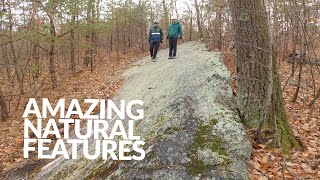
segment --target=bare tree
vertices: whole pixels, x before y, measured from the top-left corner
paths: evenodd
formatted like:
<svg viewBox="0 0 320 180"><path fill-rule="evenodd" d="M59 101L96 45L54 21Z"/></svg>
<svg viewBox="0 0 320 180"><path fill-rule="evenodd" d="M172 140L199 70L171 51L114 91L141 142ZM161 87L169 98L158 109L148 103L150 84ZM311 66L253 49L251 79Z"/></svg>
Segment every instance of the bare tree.
<svg viewBox="0 0 320 180"><path fill-rule="evenodd" d="M71 9L71 28L72 28L70 32L70 60L71 68L72 72L75 72L76 68L75 57L75 31L74 29L76 20L77 8L77 2L75 1L72 2L72 8L74 9Z"/></svg>
<svg viewBox="0 0 320 180"><path fill-rule="evenodd" d="M201 17L199 5L197 1L198 0L195 0L196 15L197 19L197 24L200 37L201 40L203 37L203 33L201 23Z"/></svg>
<svg viewBox="0 0 320 180"><path fill-rule="evenodd" d="M237 104L240 117L244 124L248 127L257 129L255 139L272 139L275 146L279 137L281 143L281 147L286 151L293 147L299 146L291 128L288 123L288 118L284 106L277 65L276 60L276 55L273 50L271 38L270 23L263 0L229 0L235 32L235 42L237 66Z"/></svg>
<svg viewBox="0 0 320 180"><path fill-rule="evenodd" d="M18 59L16 53L16 51L13 38L13 18L12 14L11 5L12 4L8 3L8 9L9 29L9 39L10 51L14 67L15 71L15 72L19 86L20 94L24 94L23 81L21 70L18 63Z"/></svg>
<svg viewBox="0 0 320 180"><path fill-rule="evenodd" d="M185 3L188 9L189 19L189 40L192 41L193 26L193 10L188 3Z"/></svg>
<svg viewBox="0 0 320 180"><path fill-rule="evenodd" d="M215 32L216 36L215 41L215 48L221 50L222 48L222 41L223 41L222 37L223 27L222 16L222 12L224 7L222 2L221 0L217 0L216 3L216 10L215 27Z"/></svg>
<svg viewBox="0 0 320 180"><path fill-rule="evenodd" d="M93 22L93 18L92 16L94 12L93 13L94 5L94 0L88 0L87 5L87 10L86 21L88 26L86 31L87 31L85 36L86 40L87 50L86 48L85 54L84 63L87 68L89 65L89 63L92 64L93 56L92 58L93 45L93 41L92 43L93 37L92 38L93 29L93 25L92 27Z"/></svg>
<svg viewBox="0 0 320 180"><path fill-rule="evenodd" d="M8 118L9 114L8 112L7 107L3 93L0 87L0 120L4 121Z"/></svg>
<svg viewBox="0 0 320 180"><path fill-rule="evenodd" d="M162 0L163 9L164 13L164 33L168 33L167 30L168 32L169 24L169 18L168 9L166 3L166 1L164 0ZM166 45L168 45L168 43L166 40Z"/></svg>

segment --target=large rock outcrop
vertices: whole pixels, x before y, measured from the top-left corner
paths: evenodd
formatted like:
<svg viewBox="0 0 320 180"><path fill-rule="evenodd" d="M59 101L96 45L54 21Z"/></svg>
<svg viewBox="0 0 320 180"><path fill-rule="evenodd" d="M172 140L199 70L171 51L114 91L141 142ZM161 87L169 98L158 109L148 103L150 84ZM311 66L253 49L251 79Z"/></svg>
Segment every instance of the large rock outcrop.
<svg viewBox="0 0 320 180"><path fill-rule="evenodd" d="M167 50L160 50L157 62L153 62L148 58L143 59L123 74L125 82L114 100L123 99L127 101L139 99L145 102L145 118L139 121L135 127L136 133L142 136L145 142L146 158L141 161L119 161L89 160L82 158L75 160L69 160L57 159L42 169L36 178L69 179L187 179L248 179L246 163L250 157L251 146L243 126L235 113L231 110L232 93L229 72L223 63L219 52L213 53L207 51L204 44L197 42L190 42L179 46L177 59L167 60Z"/></svg>

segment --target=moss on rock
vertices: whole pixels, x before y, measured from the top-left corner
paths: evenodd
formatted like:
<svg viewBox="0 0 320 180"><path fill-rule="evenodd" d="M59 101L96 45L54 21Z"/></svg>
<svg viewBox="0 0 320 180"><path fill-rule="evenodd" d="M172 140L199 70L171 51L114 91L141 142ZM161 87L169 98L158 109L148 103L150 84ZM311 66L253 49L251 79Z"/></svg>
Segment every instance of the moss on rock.
<svg viewBox="0 0 320 180"><path fill-rule="evenodd" d="M196 129L194 142L193 143L189 148L187 154L188 152L188 156L191 160L186 165L187 170L190 174L195 175L202 174L212 169L217 165L224 165L229 163L228 155L226 151L225 151L223 147L223 143L220 138L215 135L212 131L212 126L213 126L218 123L218 120L211 120L209 124L210 125L201 125ZM223 160L218 163L219 164L212 162L213 163L204 162L199 156L199 150L208 150L219 155L215 158L219 158Z"/></svg>

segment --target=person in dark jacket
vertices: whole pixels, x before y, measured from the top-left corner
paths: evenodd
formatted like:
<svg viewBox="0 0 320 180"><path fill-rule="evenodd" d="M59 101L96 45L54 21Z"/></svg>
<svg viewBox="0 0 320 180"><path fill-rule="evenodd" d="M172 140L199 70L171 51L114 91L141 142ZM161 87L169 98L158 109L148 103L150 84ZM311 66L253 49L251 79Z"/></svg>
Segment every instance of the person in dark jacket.
<svg viewBox="0 0 320 180"><path fill-rule="evenodd" d="M169 41L169 58L167 59L174 59L176 58L177 48L177 42L178 38L181 39L182 39L183 32L182 34L182 28L180 24L177 20L178 19L174 17L172 18L171 19L171 23L168 30L168 34L167 38Z"/></svg>
<svg viewBox="0 0 320 180"><path fill-rule="evenodd" d="M163 41L163 31L161 27L160 27L158 22L156 20L153 24L153 27L150 29L149 34L149 38L148 38L150 46L150 52L151 58L153 59L154 63L155 61L160 43L164 42Z"/></svg>

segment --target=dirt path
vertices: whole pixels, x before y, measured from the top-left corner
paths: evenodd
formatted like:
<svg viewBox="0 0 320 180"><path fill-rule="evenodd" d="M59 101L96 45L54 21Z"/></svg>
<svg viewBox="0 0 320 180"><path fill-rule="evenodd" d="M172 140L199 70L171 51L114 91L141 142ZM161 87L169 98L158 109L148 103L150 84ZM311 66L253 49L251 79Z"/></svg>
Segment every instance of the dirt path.
<svg viewBox="0 0 320 180"><path fill-rule="evenodd" d="M102 179L200 179L204 178L219 179L248 179L246 163L250 156L251 146L244 129L234 112L230 110L232 96L230 80L230 73L222 62L220 54L207 51L204 44L197 42L192 42L179 45L177 59L167 60L168 49L159 51L157 62L152 62L149 57L142 59L133 67L123 73L124 83L113 100L123 99L127 101L138 99L143 100L145 107L145 118L138 123L135 134L141 135L146 143L144 147L147 154L145 160L124 162L115 161L89 160L82 158L75 160L68 160L58 159L49 164L37 175L37 179L83 179L87 178Z"/></svg>

